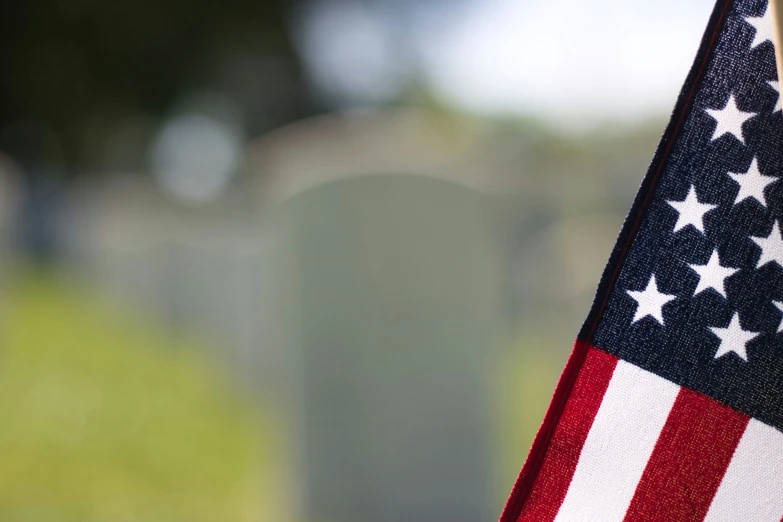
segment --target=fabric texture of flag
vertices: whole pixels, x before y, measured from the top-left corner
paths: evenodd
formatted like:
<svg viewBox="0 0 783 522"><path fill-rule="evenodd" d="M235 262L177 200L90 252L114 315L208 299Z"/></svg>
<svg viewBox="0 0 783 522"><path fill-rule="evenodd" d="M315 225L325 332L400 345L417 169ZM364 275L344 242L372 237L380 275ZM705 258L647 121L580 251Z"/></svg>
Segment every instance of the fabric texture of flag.
<svg viewBox="0 0 783 522"><path fill-rule="evenodd" d="M783 118L775 63L771 11L766 0L719 0L672 116L606 268L593 305L559 383L548 412L501 517L501 522L640 521L779 522L783 521L783 181Z"/></svg>

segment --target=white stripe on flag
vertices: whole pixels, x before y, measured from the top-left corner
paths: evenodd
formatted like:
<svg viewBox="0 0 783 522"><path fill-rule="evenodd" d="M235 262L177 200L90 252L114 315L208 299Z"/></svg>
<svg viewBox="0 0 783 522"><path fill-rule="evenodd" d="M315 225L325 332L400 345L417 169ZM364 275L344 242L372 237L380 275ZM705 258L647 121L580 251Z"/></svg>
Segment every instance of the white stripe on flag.
<svg viewBox="0 0 783 522"><path fill-rule="evenodd" d="M617 365L581 452L575 472L555 521L560 522L584 521L621 522L633 497L639 481L679 391L679 387L673 383L621 360Z"/></svg>
<svg viewBox="0 0 783 522"><path fill-rule="evenodd" d="M734 453L732 459L705 518L705 522L780 522L783 517L783 433L756 420L751 419Z"/></svg>

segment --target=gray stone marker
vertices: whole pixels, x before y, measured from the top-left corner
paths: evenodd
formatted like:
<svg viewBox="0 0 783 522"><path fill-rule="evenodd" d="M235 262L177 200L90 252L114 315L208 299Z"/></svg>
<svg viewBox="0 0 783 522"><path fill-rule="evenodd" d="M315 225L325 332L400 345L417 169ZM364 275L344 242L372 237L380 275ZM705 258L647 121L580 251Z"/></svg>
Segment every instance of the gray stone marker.
<svg viewBox="0 0 783 522"><path fill-rule="evenodd" d="M10 157L0 153L0 291L4 285L9 266L9 259L13 253L13 238L14 232L13 227L19 203L19 190L20 174L16 165Z"/></svg>
<svg viewBox="0 0 783 522"><path fill-rule="evenodd" d="M76 209L68 222L70 240L68 261L73 271L100 283L122 305L135 306L159 323L172 329L201 335L217 357L243 379L253 393L271 391L278 372L274 358L275 336L280 322L275 316L276 304L271 287L275 273L269 266L274 244L270 234L247 216L241 199L228 197L208 207L186 208L171 202L146 179L110 179L102 185L84 187L71 206Z"/></svg>
<svg viewBox="0 0 783 522"><path fill-rule="evenodd" d="M299 362L301 458L306 520L321 522L481 522L497 516L489 498L491 458L489 451L492 426L489 365L497 342L496 254L487 220L484 194L449 181L413 175L376 175L344 179L310 188L286 201L280 213L288 280L293 297L288 315L289 345Z"/></svg>

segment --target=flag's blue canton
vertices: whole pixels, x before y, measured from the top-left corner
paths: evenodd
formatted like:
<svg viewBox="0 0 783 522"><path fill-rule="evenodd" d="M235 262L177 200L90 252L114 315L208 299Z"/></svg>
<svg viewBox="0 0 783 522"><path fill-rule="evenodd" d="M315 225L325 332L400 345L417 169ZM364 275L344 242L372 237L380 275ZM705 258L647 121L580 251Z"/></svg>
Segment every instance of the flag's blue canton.
<svg viewBox="0 0 783 522"><path fill-rule="evenodd" d="M783 243L778 226L783 225L783 125L774 54L766 0L738 0L729 6L721 30L685 118L645 205L641 220L597 325L582 331L593 333L590 343L672 381L711 396L783 431L783 330L783 256Z"/></svg>

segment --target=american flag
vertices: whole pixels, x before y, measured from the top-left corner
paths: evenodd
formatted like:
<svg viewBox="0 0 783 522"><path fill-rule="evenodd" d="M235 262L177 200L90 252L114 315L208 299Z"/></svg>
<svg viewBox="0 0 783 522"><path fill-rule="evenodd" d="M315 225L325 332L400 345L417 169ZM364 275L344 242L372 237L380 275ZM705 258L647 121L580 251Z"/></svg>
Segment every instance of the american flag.
<svg viewBox="0 0 783 522"><path fill-rule="evenodd" d="M775 62L771 9L765 0L719 0L672 116L606 268L593 305L559 383L543 425L501 517L501 522L640 521L779 522L783 521L783 181L783 118Z"/></svg>

